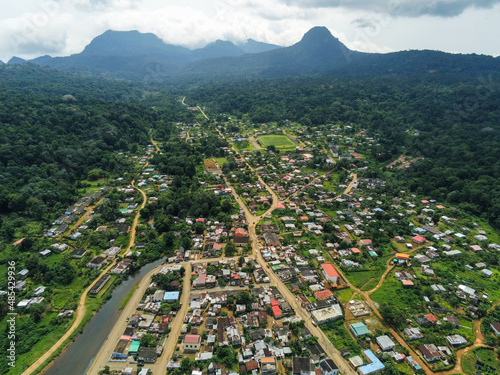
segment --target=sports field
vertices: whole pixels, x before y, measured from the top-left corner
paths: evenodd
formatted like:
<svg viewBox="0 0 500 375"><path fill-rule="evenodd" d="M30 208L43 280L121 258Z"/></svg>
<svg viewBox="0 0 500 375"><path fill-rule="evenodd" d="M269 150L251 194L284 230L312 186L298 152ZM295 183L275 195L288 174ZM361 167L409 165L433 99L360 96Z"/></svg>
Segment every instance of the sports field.
<svg viewBox="0 0 500 375"><path fill-rule="evenodd" d="M294 142L290 140L287 136L283 135L265 135L259 137L258 140L260 140L265 147L273 145L278 149L280 149L295 148L296 146Z"/></svg>

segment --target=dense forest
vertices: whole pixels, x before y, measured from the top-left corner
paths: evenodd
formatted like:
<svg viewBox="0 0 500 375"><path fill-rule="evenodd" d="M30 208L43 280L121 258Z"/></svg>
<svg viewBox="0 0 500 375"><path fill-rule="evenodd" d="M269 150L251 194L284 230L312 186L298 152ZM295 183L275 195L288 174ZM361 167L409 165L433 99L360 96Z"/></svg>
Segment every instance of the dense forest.
<svg viewBox="0 0 500 375"><path fill-rule="evenodd" d="M424 157L424 161L394 175L396 180L392 187L396 189L409 188L414 192L463 207L500 228L500 193L497 181L500 176L500 161L497 156L500 145L500 81L498 76L481 76L474 78L449 75L426 75L410 77L332 78L325 77L307 78L293 78L210 85L191 89L189 96L192 100L202 103L213 113L231 113L258 123L275 121L283 125L286 120L296 121L310 128L324 124L357 125L376 137L381 146L373 149L373 157L384 163L402 154Z"/></svg>
<svg viewBox="0 0 500 375"><path fill-rule="evenodd" d="M179 103L167 96L148 92L141 85L101 80L62 73L28 64L29 65L0 67L0 84L3 89L0 93L0 207L1 220L0 232L4 241L11 241L16 232L15 216L20 215L49 224L54 214L79 197L78 189L82 187L82 181L105 177L118 177L130 169L130 162L119 156L119 152L136 151L150 142L152 129L159 137L169 137L172 122L189 119L190 113ZM162 105L153 107L156 101Z"/></svg>

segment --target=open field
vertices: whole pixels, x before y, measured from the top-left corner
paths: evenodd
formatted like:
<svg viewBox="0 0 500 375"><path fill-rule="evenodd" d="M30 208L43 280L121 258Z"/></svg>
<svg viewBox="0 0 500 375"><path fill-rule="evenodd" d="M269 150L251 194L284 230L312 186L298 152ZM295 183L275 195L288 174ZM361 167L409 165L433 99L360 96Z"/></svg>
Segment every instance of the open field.
<svg viewBox="0 0 500 375"><path fill-rule="evenodd" d="M296 146L294 142L290 140L287 136L283 135L264 135L266 136L261 136L258 138L262 143L265 147L270 146L274 146L278 149L282 149L295 148Z"/></svg>

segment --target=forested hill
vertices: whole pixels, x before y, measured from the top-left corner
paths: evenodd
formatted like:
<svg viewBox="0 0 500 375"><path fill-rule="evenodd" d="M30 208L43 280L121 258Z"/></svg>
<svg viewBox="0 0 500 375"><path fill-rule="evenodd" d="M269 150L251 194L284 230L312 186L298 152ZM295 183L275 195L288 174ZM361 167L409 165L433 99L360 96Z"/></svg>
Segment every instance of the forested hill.
<svg viewBox="0 0 500 375"><path fill-rule="evenodd" d="M64 57L43 56L30 61L34 63L51 67L94 75L140 81L179 83L191 82L230 81L252 78L269 78L299 76L319 73L340 76L363 76L455 74L470 75L487 74L491 72L500 72L500 59L489 56L471 54L467 55L446 53L437 51L417 50L396 52L384 54L372 53L363 53L351 50L336 38L324 27L314 27L306 33L300 41L288 47L280 47L250 40L246 45L237 46L227 41L215 41L202 48L194 50L166 44L153 34L145 34L134 31L121 32L108 31L97 37L80 53ZM7 64L21 64L26 62L19 58L12 58Z"/></svg>
<svg viewBox="0 0 500 375"><path fill-rule="evenodd" d="M0 67L0 178L0 214L27 215L48 225L53 214L78 198L77 190L81 185L81 181L93 177L118 177L130 169L130 162L117 153L136 150L150 143L150 128L163 137L168 135L173 121L189 120L191 115L181 104L167 96L146 92L144 88L126 83L100 80L72 75L42 68L30 65ZM0 217L0 231L3 240L10 241L15 225L13 216L5 217ZM148 104L138 101L143 97L148 98ZM150 105L157 101L162 104L155 108Z"/></svg>
<svg viewBox="0 0 500 375"><path fill-rule="evenodd" d="M372 157L380 162L380 174L388 162L402 153L426 159L408 169L393 174L394 180L388 187L396 192L409 187L412 191L432 199L447 201L454 205L459 205L491 222L500 229L500 158L498 158L500 147L500 81L499 75L469 77L460 75L428 76L363 78L292 78L277 80L258 80L250 82L214 85L194 89L188 94L191 99L206 106L213 113L229 113L239 116L247 116L256 123L275 121L281 126L286 126L286 120L295 121L311 127L323 126L327 124L351 125L359 130L365 128L371 136L377 136L381 147L372 147Z"/></svg>

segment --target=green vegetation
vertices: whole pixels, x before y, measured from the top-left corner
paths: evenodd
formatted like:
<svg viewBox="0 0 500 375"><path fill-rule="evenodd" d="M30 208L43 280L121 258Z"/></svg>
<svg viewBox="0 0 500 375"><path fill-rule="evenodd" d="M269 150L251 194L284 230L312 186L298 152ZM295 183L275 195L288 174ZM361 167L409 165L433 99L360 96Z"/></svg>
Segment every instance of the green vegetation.
<svg viewBox="0 0 500 375"><path fill-rule="evenodd" d="M138 286L138 284L137 284L133 286L133 287L127 294L123 300L121 302L119 306L119 310L123 310L135 292Z"/></svg>
<svg viewBox="0 0 500 375"><path fill-rule="evenodd" d="M294 148L296 147L295 143L290 140L287 136L283 135L264 135L257 138L260 140L265 147L273 146L277 149L283 149Z"/></svg>
<svg viewBox="0 0 500 375"><path fill-rule="evenodd" d="M351 336L347 330L344 326L344 322L341 320L338 321L330 322L321 325L320 327L330 340L337 349L340 350L344 348L348 348L352 355L357 355L361 354L361 348Z"/></svg>
<svg viewBox="0 0 500 375"><path fill-rule="evenodd" d="M466 354L463 358L462 363L462 369L466 375L474 375L478 373L489 374L497 374L500 369L500 365L496 354L494 350L490 348L483 347L479 347Z"/></svg>

